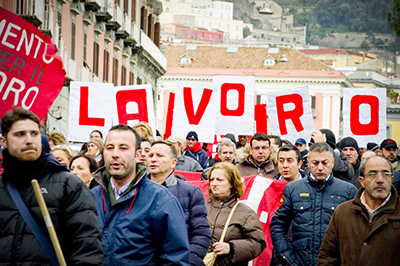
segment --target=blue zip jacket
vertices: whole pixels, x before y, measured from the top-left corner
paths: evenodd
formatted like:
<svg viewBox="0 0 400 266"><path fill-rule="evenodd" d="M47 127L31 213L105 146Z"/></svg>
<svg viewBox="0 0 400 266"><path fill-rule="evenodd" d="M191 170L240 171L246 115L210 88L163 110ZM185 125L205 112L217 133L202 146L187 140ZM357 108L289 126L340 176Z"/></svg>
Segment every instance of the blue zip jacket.
<svg viewBox="0 0 400 266"><path fill-rule="evenodd" d="M345 201L352 199L356 193L356 187L352 184L338 179L330 175L327 179L320 181L313 178L308 173L307 177L290 183L285 187L283 197L284 201L280 208L276 211L273 217L270 228L275 252L280 259L286 261L289 265L304 266L316 265L318 252L327 228L334 211L338 205ZM288 229L292 225L292 245L289 244L287 237Z"/></svg>
<svg viewBox="0 0 400 266"><path fill-rule="evenodd" d="M103 168L95 174L96 181L100 184L91 191L95 197L102 234L102 241L104 253L104 265L116 265L120 266L127 265L189 265L189 248L188 235L183 211L178 200L166 188L151 181L147 176L147 172L143 169L132 182L136 182L128 192L119 198L114 205L111 205L110 196L108 190L109 179L106 175L106 170Z"/></svg>

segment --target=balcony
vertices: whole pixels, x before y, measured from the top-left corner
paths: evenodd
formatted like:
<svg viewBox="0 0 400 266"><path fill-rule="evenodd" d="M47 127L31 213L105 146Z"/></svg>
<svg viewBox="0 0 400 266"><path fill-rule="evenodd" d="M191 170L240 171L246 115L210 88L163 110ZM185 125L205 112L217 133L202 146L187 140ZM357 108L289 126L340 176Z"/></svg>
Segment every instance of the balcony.
<svg viewBox="0 0 400 266"><path fill-rule="evenodd" d="M147 56L150 60L153 59L162 68L163 72L165 72L167 68L167 60L160 50L146 34L142 31L141 30L140 40L140 44L144 51L146 52Z"/></svg>

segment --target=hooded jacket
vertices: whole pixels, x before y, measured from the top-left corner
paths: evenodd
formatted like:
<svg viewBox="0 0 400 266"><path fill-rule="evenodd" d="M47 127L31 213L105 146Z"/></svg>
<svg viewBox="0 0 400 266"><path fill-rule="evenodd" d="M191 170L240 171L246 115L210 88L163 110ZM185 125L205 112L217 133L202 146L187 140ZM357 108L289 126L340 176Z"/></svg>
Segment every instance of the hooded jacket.
<svg viewBox="0 0 400 266"><path fill-rule="evenodd" d="M318 252L326 230L332 215L337 206L344 201L352 199L356 193L356 189L354 185L336 178L331 175L324 180L320 181L315 179L308 173L307 177L290 183L285 187L283 195L283 203L273 216L271 224L271 236L277 256L286 263L292 266L305 266L316 265ZM290 225L292 229L292 246L288 243L287 235Z"/></svg>
<svg viewBox="0 0 400 266"><path fill-rule="evenodd" d="M239 170L241 176L244 176L257 175L257 174L272 178L277 174L278 174L278 171L276 167L273 162L269 159L266 161L259 164L256 163L251 155L250 155L246 157L246 158L243 162L238 164L237 167Z"/></svg>
<svg viewBox="0 0 400 266"><path fill-rule="evenodd" d="M259 256L266 246L265 237L257 214L249 207L240 202L230 222L224 241L230 245L230 253L225 255L218 255L214 266L229 265L241 266L248 265L249 261ZM212 233L211 244L209 251L210 253L212 250L212 245L220 240L224 226L231 210L237 201L237 198L233 195L221 200L217 199L215 196L211 195L211 198L206 200L206 205L208 212L208 219Z"/></svg>
<svg viewBox="0 0 400 266"><path fill-rule="evenodd" d="M103 265L103 252L100 237L100 229L96 214L96 208L94 199L89 190L81 180L71 173L50 154L42 152L38 160L31 162L20 162L4 149L4 172L0 181L0 265L52 265L41 245L37 240L21 215L5 186L5 182L10 182L15 186L24 202L42 231L50 240L47 229L31 184L31 179L37 179L39 184L62 249L67 265Z"/></svg>
<svg viewBox="0 0 400 266"><path fill-rule="evenodd" d="M99 169L93 176L100 185L91 190L95 197L102 234L102 242L104 250L104 264L108 266L133 265L137 266L146 265L189 265L189 248L188 235L183 211L177 198L166 188L151 181L144 166L137 165L135 177L126 191L117 201L114 196L110 184L110 178L104 167Z"/></svg>
<svg viewBox="0 0 400 266"><path fill-rule="evenodd" d="M396 189L392 185L391 192L391 196L387 203L379 209L370 222L368 212L360 199L364 189L360 188L352 201L348 201L340 205L334 213L330 224L327 230L323 241L318 259L318 266L330 265L355 266L353 265L372 266L380 265L391 266L400 265L400 258L399 254L400 248L400 203Z"/></svg>

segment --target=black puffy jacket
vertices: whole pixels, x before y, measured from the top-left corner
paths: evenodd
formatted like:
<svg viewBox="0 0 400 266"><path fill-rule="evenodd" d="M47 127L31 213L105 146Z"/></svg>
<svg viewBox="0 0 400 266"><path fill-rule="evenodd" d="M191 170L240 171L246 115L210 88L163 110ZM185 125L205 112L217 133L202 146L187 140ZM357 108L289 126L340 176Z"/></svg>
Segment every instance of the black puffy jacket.
<svg viewBox="0 0 400 266"><path fill-rule="evenodd" d="M19 162L5 150L3 166L5 170L0 181L0 265L52 265L46 254L21 215L8 192L4 182L10 182L16 187L21 197L44 234L49 236L30 182L35 177L38 181L57 234L67 265L103 265L103 253L101 244L99 223L97 218L94 197L84 183L71 173L62 165L58 163L52 155L43 153L37 161L26 163Z"/></svg>

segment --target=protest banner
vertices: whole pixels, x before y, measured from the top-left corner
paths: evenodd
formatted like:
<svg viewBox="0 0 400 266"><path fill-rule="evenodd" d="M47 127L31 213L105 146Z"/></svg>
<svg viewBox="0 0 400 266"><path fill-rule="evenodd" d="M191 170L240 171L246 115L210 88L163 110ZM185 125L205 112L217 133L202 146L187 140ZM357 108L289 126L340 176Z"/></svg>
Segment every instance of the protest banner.
<svg viewBox="0 0 400 266"><path fill-rule="evenodd" d="M301 138L309 139L313 130L313 120L311 106L311 98L308 91L308 87L302 87L300 88L295 88L287 90L277 91L273 91L268 94L267 101L267 105L272 134L275 135L281 136L282 139L286 139L294 143L296 139Z"/></svg>
<svg viewBox="0 0 400 266"><path fill-rule="evenodd" d="M113 84L109 83L77 82L71 82L70 85L69 120L68 137L68 141L81 141L83 142L88 141L90 132L94 130L100 130L103 134L104 137L112 125L112 116L115 97L113 89Z"/></svg>
<svg viewBox="0 0 400 266"><path fill-rule="evenodd" d="M255 76L214 76L213 81L215 85L217 98L217 108L215 126L215 134L222 134L231 133L237 135L250 135L254 133L254 98Z"/></svg>
<svg viewBox="0 0 400 266"><path fill-rule="evenodd" d="M177 89L175 93L174 111L172 129L172 135L182 136L186 136L189 131L196 131L200 142L212 142L214 138L216 115L216 110L217 106L216 102L217 98L215 92L214 85L209 83L189 82L177 82Z"/></svg>
<svg viewBox="0 0 400 266"><path fill-rule="evenodd" d="M38 28L23 18L0 7L0 117L2 117L6 111L11 110L13 105L22 107L35 113L41 121L45 120L49 109L64 85L65 79L65 72L63 68L61 58L56 54L57 50L56 46L52 44L50 36L44 36Z"/></svg>
<svg viewBox="0 0 400 266"><path fill-rule="evenodd" d="M151 85L145 84L141 85L118 86L114 87L115 98L113 112L113 125L119 124L123 124L128 125L132 127L136 124L140 122L145 122L149 124L153 132L153 136L156 136L155 118L154 111L152 88Z"/></svg>
<svg viewBox="0 0 400 266"><path fill-rule="evenodd" d="M357 140L359 147L366 147L367 142L381 143L386 137L386 88L344 88L343 93L343 136L345 137L350 136Z"/></svg>

